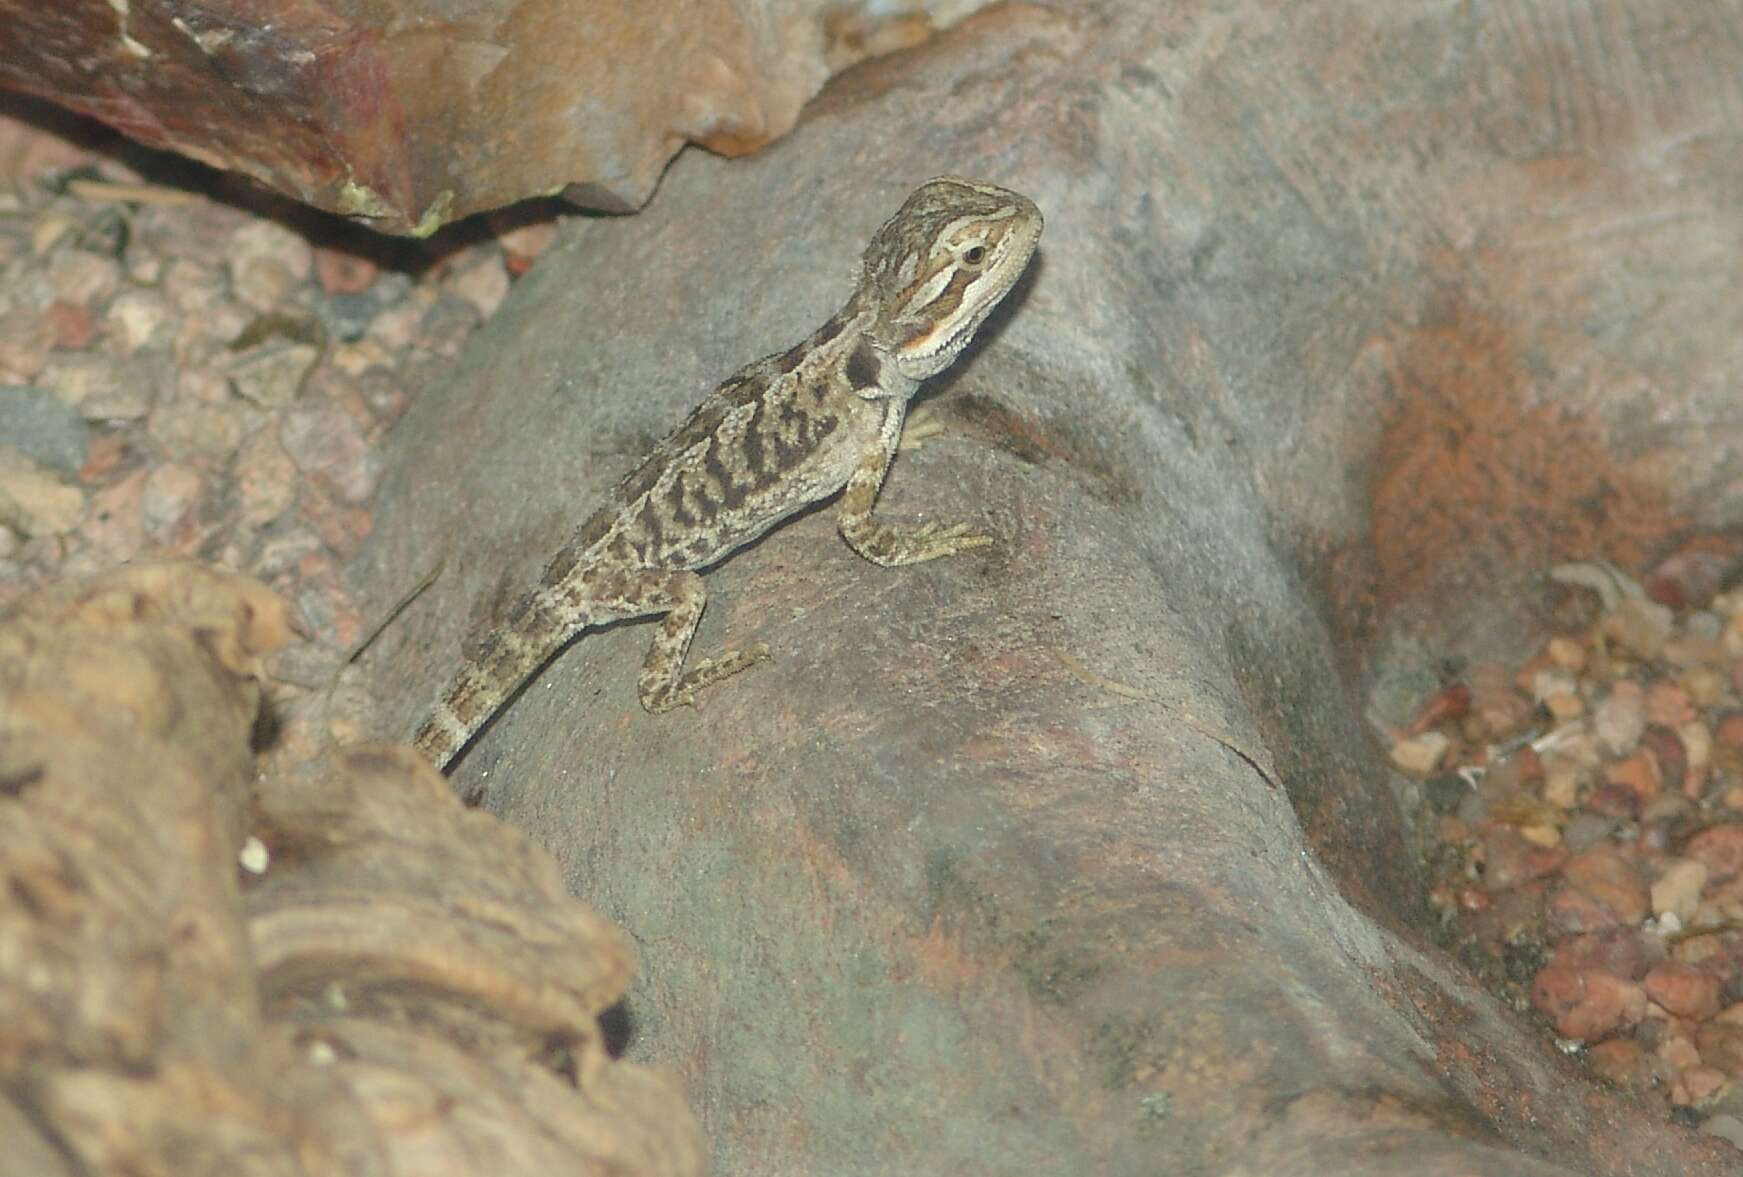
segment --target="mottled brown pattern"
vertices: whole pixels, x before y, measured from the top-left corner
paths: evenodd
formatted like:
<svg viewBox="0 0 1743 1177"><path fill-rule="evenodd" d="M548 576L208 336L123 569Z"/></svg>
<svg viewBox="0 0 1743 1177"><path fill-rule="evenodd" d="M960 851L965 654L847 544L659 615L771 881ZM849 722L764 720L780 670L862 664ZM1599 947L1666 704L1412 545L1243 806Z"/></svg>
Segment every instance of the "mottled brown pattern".
<svg viewBox="0 0 1743 1177"><path fill-rule="evenodd" d="M881 365L868 340L862 340L860 344L849 356L845 366L845 374L847 381L856 391L870 389L878 384Z"/></svg>
<svg viewBox="0 0 1743 1177"><path fill-rule="evenodd" d="M537 586L464 665L414 737L417 748L438 765L446 765L519 686L582 629L614 620L664 614L638 680L640 700L653 713L690 703L696 692L767 657L764 646L719 654L685 667L686 655L707 600L698 570L718 561L801 509L843 491L837 525L846 542L869 561L888 566L922 562L992 542L961 524L906 527L875 521L871 511L898 444L906 407L921 380L947 367L1025 268L1042 231L1042 216L1029 199L990 185L945 176L922 185L876 233L864 253L861 281L848 302L803 344L748 365L720 386L627 477L551 562Z"/></svg>

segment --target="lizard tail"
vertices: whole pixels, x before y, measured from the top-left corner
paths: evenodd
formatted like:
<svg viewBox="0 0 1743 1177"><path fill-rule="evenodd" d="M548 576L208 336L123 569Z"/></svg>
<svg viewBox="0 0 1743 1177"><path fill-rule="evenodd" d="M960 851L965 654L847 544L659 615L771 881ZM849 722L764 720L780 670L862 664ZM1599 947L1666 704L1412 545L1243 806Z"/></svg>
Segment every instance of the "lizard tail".
<svg viewBox="0 0 1743 1177"><path fill-rule="evenodd" d="M573 616L544 593L533 593L519 603L503 627L486 635L418 728L412 740L415 749L439 769L445 769L502 706L505 701L574 635L590 623L586 616Z"/></svg>

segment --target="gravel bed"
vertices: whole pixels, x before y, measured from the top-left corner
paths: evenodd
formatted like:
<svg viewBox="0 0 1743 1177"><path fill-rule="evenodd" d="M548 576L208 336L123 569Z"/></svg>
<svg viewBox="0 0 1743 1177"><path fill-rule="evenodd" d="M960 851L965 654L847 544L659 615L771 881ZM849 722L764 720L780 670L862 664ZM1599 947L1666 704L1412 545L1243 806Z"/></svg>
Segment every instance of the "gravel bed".
<svg viewBox="0 0 1743 1177"><path fill-rule="evenodd" d="M1739 571L1733 545L1715 540L1691 544L1640 582L1607 565L1572 563L1550 573L1574 601L1558 615L1575 620L1518 666L1472 665L1425 705L1410 727L1390 734L1393 764L1422 782L1421 841L1432 878L1428 898L1444 939L1500 996L1528 1015L1597 1078L1663 1103L1668 1114L1743 1145L1743 591L1715 592Z"/></svg>
<svg viewBox="0 0 1743 1177"><path fill-rule="evenodd" d="M190 555L258 577L296 607L310 642L273 667L294 690L322 684L371 624L348 589L343 570L370 534L382 439L426 380L452 359L556 235L548 208L460 227L429 244L387 239L288 204L229 177L136 147L53 112L26 105L23 118L0 111L0 608L49 581L136 560Z"/></svg>

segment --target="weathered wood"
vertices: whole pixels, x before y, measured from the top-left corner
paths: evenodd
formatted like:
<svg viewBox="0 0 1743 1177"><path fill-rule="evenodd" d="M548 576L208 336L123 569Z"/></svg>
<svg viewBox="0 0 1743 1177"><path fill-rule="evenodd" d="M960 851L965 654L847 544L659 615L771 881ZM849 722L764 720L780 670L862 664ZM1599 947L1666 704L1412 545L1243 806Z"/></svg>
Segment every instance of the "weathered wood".
<svg viewBox="0 0 1743 1177"><path fill-rule="evenodd" d="M190 563L135 566L26 598L0 622L0 1085L0 1142L8 1174L274 1175L472 1174L487 1156L496 1175L596 1172L692 1177L702 1171L701 1139L668 1076L609 1058L598 1018L624 991L630 951L617 929L567 895L550 859L492 818L465 809L410 749L363 749L297 777L256 781L252 749L261 657L290 637L283 606L257 582Z"/></svg>

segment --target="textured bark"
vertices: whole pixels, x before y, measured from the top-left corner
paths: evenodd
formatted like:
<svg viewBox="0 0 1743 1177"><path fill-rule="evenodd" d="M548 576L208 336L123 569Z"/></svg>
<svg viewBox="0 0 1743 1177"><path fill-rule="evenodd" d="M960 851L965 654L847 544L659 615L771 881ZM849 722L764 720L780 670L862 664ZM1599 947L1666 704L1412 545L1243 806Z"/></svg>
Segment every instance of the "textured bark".
<svg viewBox="0 0 1743 1177"><path fill-rule="evenodd" d="M623 992L631 967L618 931L566 894L551 861L492 818L463 810L437 776L405 749L360 750L297 779L256 780L249 736L256 720L258 659L289 637L282 605L257 583L188 563L134 567L26 600L0 624L0 1131L8 1174L150 1174L472 1174L486 1157L495 1173L699 1174L701 1142L669 1078L607 1057L597 1018ZM270 855L239 873L238 852L252 834Z"/></svg>
<svg viewBox="0 0 1743 1177"><path fill-rule="evenodd" d="M914 54L844 75L781 148L737 164L686 156L643 217L585 228L545 260L397 432L366 579L385 602L445 553L447 573L373 656L390 730L403 735L456 661L462 638L523 586L593 502L717 378L800 338L835 308L863 239L914 183L947 169L1025 190L1048 216L1038 265L937 399L956 429L898 460L882 506L893 515L968 519L1000 538L997 554L887 571L855 558L820 512L788 524L713 573L700 648L767 642L774 661L714 690L699 711L649 718L634 703L647 628L623 625L582 639L525 691L456 771L457 785L552 849L571 882L635 935L645 968L631 996L632 1052L687 1074L722 1173L1152 1173L1703 1174L1735 1173L1736 1153L1598 1086L1415 934L1414 872L1365 711L1372 682L1421 672L1436 652L1507 640L1533 572L1559 556L1631 558L1684 522L1734 522L1739 512L1731 401L1743 375L1743 86L1737 3L1346 5L1001 6Z"/></svg>
<svg viewBox="0 0 1743 1177"><path fill-rule="evenodd" d="M679 5L626 0L394 0L0 0L0 85L32 93L104 121L138 140L236 171L320 208L362 218L385 232L424 234L469 213L563 190L582 204L611 211L631 210L646 201L667 161L687 141L732 155L750 151L786 133L830 73L855 60L926 36L931 22L922 7L896 15L855 12L806 0L691 0ZM952 20L979 3L945 5Z"/></svg>

